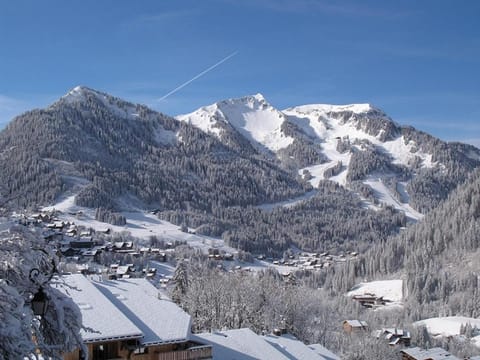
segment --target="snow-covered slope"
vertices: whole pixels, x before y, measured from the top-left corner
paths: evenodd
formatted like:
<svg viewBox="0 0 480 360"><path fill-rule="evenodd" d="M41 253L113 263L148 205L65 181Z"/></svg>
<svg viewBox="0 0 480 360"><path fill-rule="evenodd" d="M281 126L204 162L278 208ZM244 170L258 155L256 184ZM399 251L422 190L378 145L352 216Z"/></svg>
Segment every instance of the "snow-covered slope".
<svg viewBox="0 0 480 360"><path fill-rule="evenodd" d="M388 306L397 305L401 305L403 298L403 280L380 280L376 281L361 283L354 286L347 294L347 296L352 297L358 295L373 294L378 297L382 297L386 300L390 300L392 303L388 303Z"/></svg>
<svg viewBox="0 0 480 360"><path fill-rule="evenodd" d="M322 146L325 153L332 162L322 165L322 171L317 171L313 181L323 178L323 172L340 161L348 167L350 159L350 152L342 153L338 151L338 142L342 140L354 145L356 149L362 150L361 142L367 142L379 148L392 159L392 163L407 166L418 156L423 161L423 166L432 167L432 155L420 152L415 149L416 144L411 141L407 143L404 138L394 130L395 125L385 113L369 104L331 105L318 104L314 105L306 105L283 110L289 120L302 128L306 133L323 141ZM330 179L342 184L346 184L344 177Z"/></svg>
<svg viewBox="0 0 480 360"><path fill-rule="evenodd" d="M58 103L63 101L69 103L80 103L85 101L88 99L93 99L99 101L114 114L118 116L133 119L139 116L137 109L137 106L105 93L83 86L76 86L61 98L59 102L55 103L53 106Z"/></svg>
<svg viewBox="0 0 480 360"><path fill-rule="evenodd" d="M321 180L328 179L348 188L350 187L348 176L353 152L371 149L387 158L391 166L412 168L412 164L421 168L430 168L436 165L432 160L432 155L419 150L417 144L411 140L407 140L400 132L400 128L382 111L369 104L330 105L326 104L316 104L299 106L280 111L267 102L261 94L235 99L230 99L203 107L189 114L176 116L178 120L188 122L204 131L215 135L229 145L226 134L230 132L235 132L243 136L254 148L268 150L282 160L287 157L290 163L298 164L308 162L307 166L297 166L298 173L303 177L306 173L312 186L317 187ZM365 178L362 182L371 188L376 200L381 204L390 205L406 213L408 217L414 220L421 218L421 214L409 205L409 196L405 189L405 183L401 187L403 192L401 197L380 182ZM303 161L304 154L311 154L316 152L320 155L312 163L310 159ZM377 208L371 201L368 207ZM392 177L396 174L379 174Z"/></svg>
<svg viewBox="0 0 480 360"><path fill-rule="evenodd" d="M448 317L441 317L426 319L414 323L414 325L419 326L425 326L430 334L436 337L447 337L456 336L461 334L461 327L470 324L472 328L476 329L473 334L472 340L474 344L478 347L480 347L480 319L473 318L461 316L452 316Z"/></svg>
<svg viewBox="0 0 480 360"><path fill-rule="evenodd" d="M282 129L282 125L285 120L285 115L270 105L260 93L252 96L248 96L238 99L232 99L226 100L207 106L201 108L192 113L184 115L177 116L178 120L188 122L207 132L215 134L220 138L222 137L222 130L229 129L233 129L237 131L249 140L253 146L260 150L263 147L274 152L286 147L292 143L294 139L286 135Z"/></svg>

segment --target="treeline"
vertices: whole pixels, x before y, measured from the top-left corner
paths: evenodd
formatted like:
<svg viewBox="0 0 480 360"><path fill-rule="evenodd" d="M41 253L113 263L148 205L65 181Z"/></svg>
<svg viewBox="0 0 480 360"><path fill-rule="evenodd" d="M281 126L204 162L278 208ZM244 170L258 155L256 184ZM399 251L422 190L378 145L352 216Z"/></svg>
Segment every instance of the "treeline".
<svg viewBox="0 0 480 360"><path fill-rule="evenodd" d="M96 209L95 216L95 220L96 220L114 225L117 225L122 226L126 224L126 218L122 214L110 211L110 210L101 207Z"/></svg>

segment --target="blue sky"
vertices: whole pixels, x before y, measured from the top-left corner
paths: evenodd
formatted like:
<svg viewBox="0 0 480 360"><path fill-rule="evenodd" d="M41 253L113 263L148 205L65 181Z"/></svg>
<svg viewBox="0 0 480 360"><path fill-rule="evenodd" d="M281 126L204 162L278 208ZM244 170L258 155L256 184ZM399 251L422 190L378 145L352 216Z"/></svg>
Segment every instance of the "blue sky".
<svg viewBox="0 0 480 360"><path fill-rule="evenodd" d="M480 145L480 1L445 1L441 0L401 1L253 0L129 1L124 0L42 1L17 0L0 2L0 128L15 115L28 109L46 106L75 86L82 84L148 106L171 115L189 112L216 101L261 92L276 108L312 103L331 103L336 104L369 102L383 109L398 123L411 125L446 140L461 140ZM164 100L159 98L235 51L236 55Z"/></svg>

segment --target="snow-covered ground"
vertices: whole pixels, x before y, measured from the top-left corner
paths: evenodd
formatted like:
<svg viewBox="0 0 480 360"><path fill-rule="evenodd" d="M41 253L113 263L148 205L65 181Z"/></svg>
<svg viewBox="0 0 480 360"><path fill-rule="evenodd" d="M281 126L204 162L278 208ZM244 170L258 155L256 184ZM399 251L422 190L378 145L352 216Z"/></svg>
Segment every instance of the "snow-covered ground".
<svg viewBox="0 0 480 360"><path fill-rule="evenodd" d="M347 178L348 166L350 162L351 156L350 152L343 153L339 153L336 149L337 144L337 140L333 139L330 139L322 143L322 148L323 152L327 157L330 161L320 164L307 167L299 170L299 174L302 174L305 169L312 175L312 179L309 181L313 187L317 187L320 181L325 178L324 174L326 170L335 166L340 162L342 163L342 168L340 173L327 179L336 182L345 187L347 183Z"/></svg>
<svg viewBox="0 0 480 360"><path fill-rule="evenodd" d="M378 297L382 297L386 300L392 301L385 306L397 306L402 304L403 296L403 281L396 279L394 280L383 280L368 282L361 283L354 286L347 294L347 296L352 297L356 295L374 294Z"/></svg>
<svg viewBox="0 0 480 360"><path fill-rule="evenodd" d="M178 226L166 221L160 220L154 214L143 212L121 212L126 218L127 224L123 226L112 225L95 220L95 210L74 205L74 194L64 199L53 206L45 207L43 211L56 210L63 212L59 217L62 220L75 222L73 223L100 231L109 228L115 232L119 232L128 231L133 236L147 242L152 235L160 236L168 241L186 241L190 246L202 249L206 254L209 248L217 248L226 252L232 253L236 253L236 250L226 245L222 239L182 232ZM83 213L80 215L73 215L79 212Z"/></svg>
<svg viewBox="0 0 480 360"><path fill-rule="evenodd" d="M406 216L414 220L418 220L423 218L423 214L420 213L414 209L407 203L405 203L396 198L382 181L380 178L371 177L363 183L371 187L374 192L375 196L381 203L392 206L397 209L404 212Z"/></svg>
<svg viewBox="0 0 480 360"><path fill-rule="evenodd" d="M414 323L414 325L419 326L425 326L430 334L434 336L446 337L451 336L460 335L460 329L462 325L470 324L474 328L476 327L478 330L476 334L472 339L476 346L480 348L480 319L478 319L460 316L452 316L450 317L441 317L425 319Z"/></svg>
<svg viewBox="0 0 480 360"><path fill-rule="evenodd" d="M274 203L270 203L259 205L258 208L267 211L271 211L276 208L279 207L285 207L289 208L294 206L313 197L317 194L317 190L313 190L306 193L295 198L279 202Z"/></svg>

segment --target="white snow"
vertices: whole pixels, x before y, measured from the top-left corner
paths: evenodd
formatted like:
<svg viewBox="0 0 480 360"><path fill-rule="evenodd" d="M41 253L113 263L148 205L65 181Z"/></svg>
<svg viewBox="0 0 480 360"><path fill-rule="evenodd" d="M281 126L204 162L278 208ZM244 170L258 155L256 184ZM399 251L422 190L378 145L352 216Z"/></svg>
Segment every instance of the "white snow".
<svg viewBox="0 0 480 360"><path fill-rule="evenodd" d="M449 317L439 317L426 319L419 321L415 322L414 325L419 326L425 326L430 334L434 336L447 337L451 336L460 335L460 329L462 325L466 325L468 323L474 328L478 328L477 335L472 338L473 343L478 347L480 347L480 317L479 319L461 316L451 316Z"/></svg>
<svg viewBox="0 0 480 360"><path fill-rule="evenodd" d="M309 347L290 334L286 334L281 336L269 335L262 336L264 339L274 347L278 349L281 352L287 355L289 359L309 359L313 360L317 359L320 360L333 360L340 359L323 347L323 350L318 347L322 345L317 344L316 348ZM334 356L326 355L330 354Z"/></svg>
<svg viewBox="0 0 480 360"><path fill-rule="evenodd" d="M132 119L136 119L139 115L137 112L135 105L124 102L121 100L96 90L94 90L84 86L77 86L61 98L68 103L73 103L82 101L89 94L95 96L99 100L113 113L120 117Z"/></svg>
<svg viewBox="0 0 480 360"><path fill-rule="evenodd" d="M340 360L340 358L329 350L324 347L323 345L319 344L310 344L308 346L320 355L326 360Z"/></svg>
<svg viewBox="0 0 480 360"><path fill-rule="evenodd" d="M164 296L159 296L159 291L150 283L146 279L140 278L131 278L127 279L98 281L92 279L93 283L114 306L120 309L124 309L123 312L131 322L135 324L141 331L143 336L140 341L142 345L149 345L165 343L184 342L189 338L190 332L191 320L190 316L186 313L172 301Z"/></svg>
<svg viewBox="0 0 480 360"><path fill-rule="evenodd" d="M248 328L222 331L216 331L209 333L202 333L193 335L192 338L200 342L210 344L213 349L213 359L217 360L251 360L255 359L276 360L290 359L315 360L336 360L340 358L338 357L320 345L307 346L292 335L286 334L281 336L269 335L264 336L258 335Z"/></svg>
<svg viewBox="0 0 480 360"><path fill-rule="evenodd" d="M381 146L393 159L393 164L396 164L408 166L417 156L422 160L423 167L428 168L434 167L436 164L432 160L432 155L416 151L415 147L415 143L411 141L405 145L405 140L403 136L401 136L393 140L382 143L379 142L375 145Z"/></svg>
<svg viewBox="0 0 480 360"><path fill-rule="evenodd" d="M61 281L52 285L69 297L79 306L82 316L82 323L85 329L81 330L82 339L87 342L92 341L99 341L103 339L118 338L129 339L136 338L140 338L142 334L141 330L134 324L97 289L90 281L80 274L74 274L60 277L67 284L63 286ZM91 328L93 331L86 330Z"/></svg>
<svg viewBox="0 0 480 360"><path fill-rule="evenodd" d="M110 228L112 231L120 233L126 231L130 232L133 237L138 238L147 242L152 235L157 235L169 241L186 241L190 246L201 249L204 253L208 253L208 248L216 248L234 254L237 250L227 246L223 240L211 237L182 232L178 226L166 221L158 219L156 215L150 213L138 211L122 212L121 214L125 216L127 220L127 224L123 226L112 225L95 220L95 210L74 205L75 194L64 199L55 205L46 207L41 210L45 211L58 210L63 213L58 216L61 220L74 222L75 224L100 231ZM83 215L71 215L79 212Z"/></svg>
<svg viewBox="0 0 480 360"><path fill-rule="evenodd" d="M248 360L252 359L279 360L290 359L273 347L260 336L256 334L251 330L247 328L242 329L230 330L220 332L202 333L193 335L193 340L212 345L213 351L213 359L232 360Z"/></svg>
<svg viewBox="0 0 480 360"><path fill-rule="evenodd" d="M176 117L178 120L189 122L204 131L209 132L221 137L220 128L216 125L221 122L228 124L245 136L256 148L259 145L263 146L270 150L275 152L286 147L292 143L294 139L285 135L281 129L281 126L285 120L285 115L267 103L261 94L258 94L238 99L230 99L208 106L202 108L190 114L180 115Z"/></svg>
<svg viewBox="0 0 480 360"><path fill-rule="evenodd" d="M354 286L347 294L347 296L352 297L355 295L373 294L378 297L382 297L393 302L388 305L398 305L402 302L403 296L403 290L402 288L403 284L402 280L394 279L396 280L383 280L368 282L364 282Z"/></svg>
<svg viewBox="0 0 480 360"><path fill-rule="evenodd" d="M367 112L376 109L372 105L367 103L361 104L351 104L343 105L321 104L315 104L303 105L293 108L287 109L286 111L295 109L296 111L308 113L311 112L321 112L325 113L330 112L343 112L350 111L358 114Z"/></svg>
<svg viewBox="0 0 480 360"><path fill-rule="evenodd" d="M343 186L347 186L347 178L348 166L350 162L351 157L351 153L347 152L342 154L336 150L337 140L333 139L329 139L322 143L323 153L331 160L325 163L311 166L304 168L299 170L299 174L303 174L303 171L306 170L312 175L312 179L309 181L313 187L317 187L321 179L325 179L324 173L326 170L335 166L340 162L342 163L343 170L338 174L327 179L336 182Z"/></svg>
<svg viewBox="0 0 480 360"><path fill-rule="evenodd" d="M260 209L267 211L271 211L276 208L281 207L291 208L302 202L307 200L313 197L318 193L315 189L304 194L294 198L287 200L279 202L273 203L268 203L257 206Z"/></svg>
<svg viewBox="0 0 480 360"><path fill-rule="evenodd" d="M371 176L365 181L363 183L371 187L373 190L377 199L384 204L392 206L395 208L404 212L406 216L413 220L418 220L423 218L423 214L420 213L414 209L406 201L405 203L396 198L382 181L381 178Z"/></svg>

